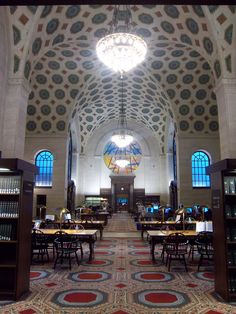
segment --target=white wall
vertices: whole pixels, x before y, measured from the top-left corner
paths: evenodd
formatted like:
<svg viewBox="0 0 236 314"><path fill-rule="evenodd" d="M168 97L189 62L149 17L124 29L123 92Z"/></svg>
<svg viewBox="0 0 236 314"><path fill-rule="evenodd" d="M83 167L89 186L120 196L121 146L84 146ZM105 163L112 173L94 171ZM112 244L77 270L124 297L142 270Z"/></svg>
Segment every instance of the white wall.
<svg viewBox="0 0 236 314"><path fill-rule="evenodd" d="M192 183L191 158L192 154L197 150L202 150L206 152L210 155L212 164L220 159L220 153L219 138L211 136L205 137L204 136L198 137L182 137L178 137L177 153L178 155L178 171L179 203L182 203L187 206L191 205L195 203L211 205L211 189L192 189Z"/></svg>
<svg viewBox="0 0 236 314"><path fill-rule="evenodd" d="M133 135L140 145L142 150L143 156L139 168L134 173L135 177L134 184L134 188L144 188L147 195L148 194L160 194L162 199L167 202L168 200L168 183L166 155L160 154L160 150L158 140L151 134L150 130L145 129L143 125L137 125L137 121L133 124L129 121L129 128L133 130ZM100 188L111 188L110 175L114 175L106 166L103 160L103 151L106 144L112 136L112 127L109 123L97 130L89 140L86 148L83 154L80 154L78 166L80 170L78 174L78 189L77 202L81 201L84 195L100 195Z"/></svg>
<svg viewBox="0 0 236 314"><path fill-rule="evenodd" d="M3 133L4 110L5 106L7 80L8 78L8 58L10 54L8 50L8 46L9 44L7 38L7 32L6 25L8 24L6 20L6 16L7 16L5 7L0 7L0 134L2 135ZM3 137L4 136L0 136L0 151L2 151L2 145Z"/></svg>
<svg viewBox="0 0 236 314"><path fill-rule="evenodd" d="M34 158L37 153L42 150L47 149L53 153L54 157L53 183L52 188L34 188L34 215L36 211L36 196L39 194L47 195L47 213L54 213L54 209L58 207L62 207L66 206L66 197L67 189L66 182L67 164L66 160L67 146L67 137L40 137L27 137L25 145L25 154L24 159L34 164Z"/></svg>

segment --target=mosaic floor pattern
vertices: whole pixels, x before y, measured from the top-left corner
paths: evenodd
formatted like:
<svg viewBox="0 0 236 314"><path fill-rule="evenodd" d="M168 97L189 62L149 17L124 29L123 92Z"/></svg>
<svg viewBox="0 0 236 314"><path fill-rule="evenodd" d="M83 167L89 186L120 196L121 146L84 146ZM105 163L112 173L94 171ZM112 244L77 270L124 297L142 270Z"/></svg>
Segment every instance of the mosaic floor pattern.
<svg viewBox="0 0 236 314"><path fill-rule="evenodd" d="M88 263L88 247L84 247L85 255L79 267L75 262L70 272L66 264L58 266L54 272L52 263L42 265L38 264L31 267L31 293L26 300L7 304L0 301L0 314L32 314L36 313L43 314L149 314L176 314L180 313L193 314L215 314L236 313L236 306L218 301L214 293L214 280L213 269L210 265L202 268L201 272L197 272L197 260L189 264L189 273L185 272L184 268L180 263L174 263L170 273L161 262L160 255L160 248L156 255L156 264L151 261L148 243L143 241L139 238L105 238L101 241L97 241L94 260Z"/></svg>
<svg viewBox="0 0 236 314"><path fill-rule="evenodd" d="M113 214L112 219L109 219L108 221L108 225L106 226L104 231L107 232L120 232L118 233L125 232L136 232L137 230L136 224L129 214L127 213L129 212L118 212Z"/></svg>

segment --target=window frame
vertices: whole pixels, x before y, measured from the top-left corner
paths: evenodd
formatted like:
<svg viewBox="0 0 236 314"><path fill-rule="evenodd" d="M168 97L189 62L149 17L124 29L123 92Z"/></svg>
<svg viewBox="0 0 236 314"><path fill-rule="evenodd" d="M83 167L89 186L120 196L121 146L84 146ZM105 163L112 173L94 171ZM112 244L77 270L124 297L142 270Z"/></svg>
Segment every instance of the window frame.
<svg viewBox="0 0 236 314"><path fill-rule="evenodd" d="M53 180L54 162L54 157L53 153L49 150L47 149L45 149L40 151L35 155L34 162L35 160L35 164L39 169L39 173L35 175L35 188L52 188L53 184ZM48 153L50 154L49 158L51 159L49 160L44 159L43 154L46 154L44 153ZM42 174L40 173L40 169L46 169L46 172ZM38 164L39 162L46 163L46 165L41 166ZM41 181L39 181L39 177L41 175L42 177ZM41 156L42 160L37 159ZM48 172L48 169L52 169L50 170ZM40 185L38 185L39 183L40 182L41 182ZM48 184L45 183L48 182ZM46 176L46 180L45 178Z"/></svg>
<svg viewBox="0 0 236 314"><path fill-rule="evenodd" d="M191 156L191 172L192 188L195 189L211 189L211 180L210 175L207 175L205 170L204 172L203 169L211 165L211 161L210 157L208 153L202 150L197 150L193 152ZM194 162L196 164L201 163L205 163L205 167L202 165L194 166ZM208 158L204 160L206 161L200 159L197 155L198 153L200 156L201 157ZM202 185L200 186L195 185L193 184L197 184L197 182L201 183ZM203 178L201 180L197 180L197 177ZM194 157L199 159L195 161L192 159L195 158ZM197 171L194 170L197 168ZM206 164L207 163L208 161L208 164ZM205 182L205 185L203 185L204 184ZM209 181L208 179L209 177Z"/></svg>

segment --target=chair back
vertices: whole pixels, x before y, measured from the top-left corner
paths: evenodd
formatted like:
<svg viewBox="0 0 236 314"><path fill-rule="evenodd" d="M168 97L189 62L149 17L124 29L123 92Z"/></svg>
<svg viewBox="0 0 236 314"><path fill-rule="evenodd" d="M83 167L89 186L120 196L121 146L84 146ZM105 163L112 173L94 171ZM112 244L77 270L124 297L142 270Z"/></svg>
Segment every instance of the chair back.
<svg viewBox="0 0 236 314"><path fill-rule="evenodd" d="M188 245L188 241L185 235L181 233L177 232L172 234L171 234L167 237L165 241L166 249L167 252L170 252L175 255L182 254L186 254L187 252Z"/></svg>
<svg viewBox="0 0 236 314"><path fill-rule="evenodd" d="M31 245L33 249L35 249L42 245L47 244L47 238L48 238L41 230L37 229L33 229L31 239L32 239L31 241Z"/></svg>
<svg viewBox="0 0 236 314"><path fill-rule="evenodd" d="M198 250L199 254L209 255L213 255L214 250L213 247L213 232L205 231L203 231L198 234L195 242L197 245Z"/></svg>

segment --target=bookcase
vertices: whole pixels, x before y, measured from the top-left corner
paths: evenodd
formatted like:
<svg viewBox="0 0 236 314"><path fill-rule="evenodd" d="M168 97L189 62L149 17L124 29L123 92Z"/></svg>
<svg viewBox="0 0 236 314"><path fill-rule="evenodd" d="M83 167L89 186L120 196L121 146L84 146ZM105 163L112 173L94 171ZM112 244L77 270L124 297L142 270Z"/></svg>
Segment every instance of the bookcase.
<svg viewBox="0 0 236 314"><path fill-rule="evenodd" d="M23 295L29 291L30 275L31 247L31 230L33 198L34 178L36 171L35 166L23 160L17 159L0 159L0 300L17 300Z"/></svg>
<svg viewBox="0 0 236 314"><path fill-rule="evenodd" d="M214 234L213 238L214 252L215 278L215 291L226 301L236 301L236 159L224 159L212 165L207 168L207 173L211 175L212 191L212 204L213 230Z"/></svg>

